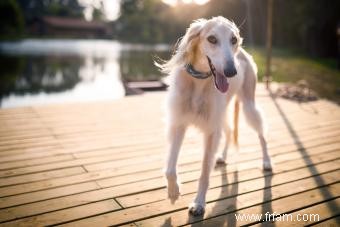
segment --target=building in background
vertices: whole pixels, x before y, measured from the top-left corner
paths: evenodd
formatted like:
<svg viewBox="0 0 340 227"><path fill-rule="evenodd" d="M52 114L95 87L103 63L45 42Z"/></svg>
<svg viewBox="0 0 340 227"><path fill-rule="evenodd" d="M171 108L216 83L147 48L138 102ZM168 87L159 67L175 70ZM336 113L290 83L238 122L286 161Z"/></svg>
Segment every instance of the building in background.
<svg viewBox="0 0 340 227"><path fill-rule="evenodd" d="M29 26L29 31L32 35L43 36L61 37L84 38L106 38L112 36L112 30L108 24L104 22L98 21L87 21L83 19L77 18L54 17L52 16L45 16L43 17L35 18Z"/></svg>

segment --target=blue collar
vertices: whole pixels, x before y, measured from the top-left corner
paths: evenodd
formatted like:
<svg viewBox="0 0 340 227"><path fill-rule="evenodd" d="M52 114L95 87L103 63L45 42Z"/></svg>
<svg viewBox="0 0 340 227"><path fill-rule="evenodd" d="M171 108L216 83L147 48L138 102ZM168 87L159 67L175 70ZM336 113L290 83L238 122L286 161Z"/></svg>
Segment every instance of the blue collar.
<svg viewBox="0 0 340 227"><path fill-rule="evenodd" d="M195 70L192 64L189 64L191 63L185 65L185 68L188 74L189 74L193 77L197 79L206 79L212 76L213 74L212 70L214 70L215 69L209 57L207 55L207 61L208 59L209 66L211 70L210 72L206 73Z"/></svg>
<svg viewBox="0 0 340 227"><path fill-rule="evenodd" d="M195 70L192 64L187 64L186 63L185 68L187 72L188 73L193 77L197 79L206 79L210 77L211 75L212 77L212 72L210 72L206 73Z"/></svg>

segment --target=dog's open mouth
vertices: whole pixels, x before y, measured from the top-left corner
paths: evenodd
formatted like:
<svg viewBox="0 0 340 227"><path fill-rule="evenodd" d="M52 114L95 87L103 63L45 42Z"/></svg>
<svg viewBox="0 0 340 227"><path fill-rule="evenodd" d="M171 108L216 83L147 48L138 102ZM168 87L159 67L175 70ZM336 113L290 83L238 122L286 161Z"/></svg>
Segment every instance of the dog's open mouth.
<svg viewBox="0 0 340 227"><path fill-rule="evenodd" d="M209 57L207 57L208 59L210 69L214 77L214 83L216 88L222 93L228 92L227 91L229 87L229 84L226 76L224 76L224 74L219 73L214 66L211 61Z"/></svg>

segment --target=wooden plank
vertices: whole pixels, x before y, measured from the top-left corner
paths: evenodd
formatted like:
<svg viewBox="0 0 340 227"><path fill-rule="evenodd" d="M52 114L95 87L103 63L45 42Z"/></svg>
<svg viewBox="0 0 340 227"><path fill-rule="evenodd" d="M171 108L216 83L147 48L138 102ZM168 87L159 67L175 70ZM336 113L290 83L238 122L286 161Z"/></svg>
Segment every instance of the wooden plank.
<svg viewBox="0 0 340 227"><path fill-rule="evenodd" d="M5 156L11 156L19 154L28 154L42 152L47 152L59 150L63 149L61 145L56 143L56 144L40 146L36 147L36 146L23 147L19 148L7 149L3 151L0 152L0 159Z"/></svg>
<svg viewBox="0 0 340 227"><path fill-rule="evenodd" d="M0 195L5 196L13 195L26 192L39 190L71 184L89 181L93 180L97 180L97 183L102 187L106 187L123 183L116 178L100 180L98 179L103 178L107 178L111 176L118 176L123 173L116 170L122 162L118 161L116 166L112 165L116 168L107 172L97 173L88 173L57 179L38 182L30 183L26 184L21 187L12 186L0 188ZM315 148L311 148L307 150L308 154L322 153L324 151L329 151L335 149L339 146L338 142L333 144L328 144L323 146L319 146ZM253 160L243 162L238 164L237 167L239 170L244 169L255 168L261 166L262 160L261 155L260 158ZM296 151L291 153L280 155L273 157L273 162L281 162L294 159L301 157L301 153L298 151ZM135 175L131 175L130 179L126 176L123 178L133 182L137 179ZM160 162L155 162L151 164L157 166L153 169L161 168L163 164ZM192 162L192 157L187 155L186 159L187 163ZM55 165L62 166L66 167L65 162L53 164ZM157 177L161 177L161 172L157 169ZM140 167L139 169L132 169L134 172L142 171ZM150 156L144 159L150 163ZM144 168L150 169L151 165L147 166L141 166ZM198 162L196 170L200 168L200 164ZM126 166L132 163L122 163ZM127 168L126 169L127 171L131 171L131 169ZM150 177L154 178L155 176Z"/></svg>
<svg viewBox="0 0 340 227"><path fill-rule="evenodd" d="M36 215L40 213L49 212L60 209L82 205L98 201L112 198L117 196L131 193L133 190L137 192L144 191L146 187L153 188L158 187L160 183L164 189L165 183L163 177L158 179L153 179L146 181L142 181L126 185L119 185L119 179L116 187L112 187L104 189L100 189L63 197L17 206L0 210L0 215L4 216L8 213L15 213L22 216L29 215ZM307 164L301 160L295 160L277 166L275 173L277 174L300 168ZM238 172L239 176L238 181L244 180L248 180L263 176L263 171L253 169L245 172ZM316 163L327 159L330 161L340 156L340 152L334 152L334 155L326 154L311 157L311 160ZM237 171L237 169L231 169L229 166L225 172L229 173ZM189 171L188 177L184 176L184 179L189 181L196 178L188 178L192 176ZM217 176L222 173L218 169L212 176ZM163 195L161 199L165 200L166 194L163 188ZM332 166L331 162L327 162L328 165ZM320 168L316 166L316 169L320 170ZM250 175L254 172L254 176ZM122 176L121 182L124 178Z"/></svg>
<svg viewBox="0 0 340 227"><path fill-rule="evenodd" d="M154 190L117 198L117 201L125 208L144 204L161 200L165 199L166 193L163 188L158 190ZM271 180L271 184L272 186L284 183L301 179L306 177L310 177L315 174L307 167L306 168L300 169L293 171L289 171L281 173L275 173ZM235 173L227 173L224 171L220 171L223 173L220 175L214 176L210 178L210 188L221 187L229 181L226 179L232 179ZM189 182L182 183L181 188L181 195L195 193L197 189L197 181L190 181L194 179L196 180L200 178L199 172L196 171L195 178L191 178ZM315 170L319 174L340 169L340 162L328 162L313 166ZM261 177L264 175L260 171L252 170L241 172L238 173L238 181L244 181L256 178L257 177ZM239 188L243 188L243 184L247 185L247 184L251 183L255 185L261 186L262 179L256 179L251 181L237 184ZM239 190L238 193L244 193L243 191Z"/></svg>
<svg viewBox="0 0 340 227"><path fill-rule="evenodd" d="M15 121L14 120L12 124L7 121L1 121L2 125L2 126L0 130L0 134L1 136L5 135L5 136L17 134L21 134L37 130L37 131L46 130L46 128L39 119L33 120L22 119L22 120Z"/></svg>
<svg viewBox="0 0 340 227"><path fill-rule="evenodd" d="M149 217L162 214L173 211L183 209L185 213L181 214L186 216L179 218L186 223L188 213L186 211L187 205L194 199L194 194L182 196L180 200L175 205L170 205L169 201L165 200L149 204L145 206L140 206L124 209L120 211L109 213L88 218L66 224L65 226L79 225L80 226L92 226L96 225L103 226L124 224ZM240 195L237 198L238 208L257 204L257 203L261 203L269 199L279 198L288 195L316 188L322 185L317 183L311 178L301 180L271 188L271 196L263 199L263 192L262 190ZM207 202L219 199L228 197L233 188L229 186L228 188L223 187L210 190L207 195ZM339 175L339 171L337 172L333 172L321 175L325 185L337 182ZM326 189L336 194L340 189L340 184L336 184ZM224 211L231 205L224 203L220 200L219 200L219 209ZM159 216L159 225L163 223L164 219ZM225 199L230 202L230 199ZM317 194L320 194L319 190ZM179 224L173 224L177 226Z"/></svg>
<svg viewBox="0 0 340 227"><path fill-rule="evenodd" d="M90 137L88 139L87 136L82 136L81 134L78 136L72 135L71 137L65 138L58 138L59 141L63 143L65 147L72 146L72 144L90 144L95 140L96 142L100 142L100 144L104 143L108 143L113 140L117 144L122 144L123 141L127 139L133 137L138 141L143 141L144 138L150 138L150 136L154 135L154 133L150 133L144 132L134 134L134 133L129 132L128 131L126 135L121 135L117 133L113 134L105 134L88 136ZM158 139L164 140L163 136ZM253 136L254 134L255 133L251 132ZM133 141L133 143L136 143L136 141ZM280 132L281 130L282 132L282 126L281 128ZM246 131L249 131L250 133L249 129ZM146 131L146 129L143 130ZM99 148L101 147L96 147Z"/></svg>
<svg viewBox="0 0 340 227"><path fill-rule="evenodd" d="M47 225L61 223L74 220L83 218L94 215L99 213L103 213L115 211L120 209L120 207L115 201L111 199L112 200L106 200L98 202L87 204L82 206L74 207L53 212L54 213L48 213L37 216L20 219L19 220L2 223L1 226L45 226ZM21 217L20 213L16 213L15 211L3 216L0 213L0 222L18 218L22 218Z"/></svg>
<svg viewBox="0 0 340 227"><path fill-rule="evenodd" d="M120 148L116 148L79 152L73 153L76 158L80 158L97 156L110 154L114 153L116 158L127 157L135 157L139 155L142 155L155 153L155 150L152 148L164 149L165 143L161 143L155 140L152 144L144 144L146 145L141 144L135 145L135 149L130 146L124 146ZM337 133L339 126L334 124L329 127L319 128L312 129L307 131L299 131L300 138L304 141L315 140L316 138L320 138L320 133L324 137L333 135ZM272 133L268 139L268 147L271 148L278 145L286 144L290 144L288 140L291 136L284 133L280 132L280 140L272 138L274 137ZM196 137L195 139L186 137L185 139L184 146L189 143L195 146L198 145ZM242 151L246 148L247 145L243 143L239 146ZM259 145L257 139L255 142L255 146ZM246 137L243 134L242 137Z"/></svg>
<svg viewBox="0 0 340 227"><path fill-rule="evenodd" d="M88 183L84 183L66 186L61 188L54 188L35 192L31 192L26 194L22 194L13 196L1 197L0 200L0 208L4 208L12 206L19 204L23 204L28 203L35 201L40 201L48 199L62 196L69 195L77 193L99 189L99 187L96 183L92 182L86 182ZM11 194L11 192L6 193L6 191L5 190L4 194Z"/></svg>
<svg viewBox="0 0 340 227"><path fill-rule="evenodd" d="M105 169L112 168L112 166L116 166L118 161L106 161L98 163L90 164L92 163L86 164L84 164L84 168L88 171L96 171ZM135 159L131 159L125 160L131 165L139 163L149 163L163 160L163 157L158 155L148 155L150 156L138 158L140 157L138 157ZM188 157L185 155L181 156L183 157L178 161L182 162L186 160L190 161L194 161L201 158L199 154L198 153L197 157ZM336 142L336 145L332 146L327 145L319 146L320 151L321 150L326 149L336 149L336 146L340 147L338 146L340 145ZM270 150L270 155L271 155L275 152L272 150ZM281 151L282 153L282 149L277 149L276 151L280 152ZM314 148L309 151L314 152ZM332 138L336 141L338 140L334 138Z"/></svg>
<svg viewBox="0 0 340 227"><path fill-rule="evenodd" d="M320 227L335 227L339 226L340 220L340 216L335 216L337 217L334 217L325 221L318 223L314 225L311 226Z"/></svg>
<svg viewBox="0 0 340 227"><path fill-rule="evenodd" d="M189 129L181 154L179 171L183 186L183 195L173 207L166 199L165 182L160 170L163 166L165 140L164 136L154 137L163 133L162 112L160 106L165 93L156 93L109 102L84 103L4 110L0 110L0 183L0 221L6 221L6 225L31 225L36 226L63 223L70 225L88 225L133 224L158 225L165 224L182 225L197 221L198 226L202 224L201 219L188 218L186 207L195 195L197 180L200 174L202 142L197 131ZM245 123L243 115L240 119L240 138L241 150L237 155L229 157L230 165L218 167L212 174L210 186L205 224L227 224L220 218L239 212L261 211L270 204L275 211L286 212L308 212L319 210L330 223L335 214L325 208L333 206L331 201L338 201L335 197L339 194L340 148L340 107L324 100L310 103L298 104L288 100L276 99L275 104L264 89L258 97L266 115L266 120L271 127L267 140L270 154L275 164L274 175L270 177L260 169L262 159L257 137ZM275 105L281 108L297 136L293 138L287 127L286 123ZM126 111L122 114L115 114L122 110L128 110L132 107L139 109L138 115L146 116L143 121L136 117L136 111ZM119 207L117 200L126 208ZM75 159L64 161L66 157ZM302 144L296 145L296 139ZM84 166L91 172L85 172Z"/></svg>
<svg viewBox="0 0 340 227"><path fill-rule="evenodd" d="M293 193L289 196L285 197L287 193L276 196L277 187L273 187L264 191L257 191L258 198L250 198L251 193L221 200L207 204L205 215L202 217L192 217L188 218L188 214L187 210L183 210L174 212L170 215L168 214L145 220L135 223L139 226L158 226L163 222L169 218L171 218L171 224L175 226L184 225L191 223L197 222L196 226L204 225L205 226L222 226L227 223L232 223L236 226L244 225L253 222L253 220L236 220L235 213L242 215L251 214L261 214L265 215L266 212L273 213L273 212L282 213L281 209L286 211L293 207L299 206L299 203L307 205L309 204L313 204L324 201L328 199L332 199L334 195L338 195L340 186L339 183L333 184L326 187L321 187L311 190L302 191L298 193ZM276 199L270 202L268 202L272 199ZM204 219L206 219L204 222L200 222ZM290 191L295 192L295 189ZM283 186L288 186L288 184Z"/></svg>
<svg viewBox="0 0 340 227"><path fill-rule="evenodd" d="M22 132L20 131L16 131L15 133L11 133L5 132L2 134L0 132L0 139L3 140L23 139L27 139L37 137L48 135L50 132L51 131L45 128L43 129L42 129L31 131Z"/></svg>
<svg viewBox="0 0 340 227"><path fill-rule="evenodd" d="M30 160L13 161L13 162L0 163L0 171L8 170L9 169L22 168L26 167L52 163L59 162L74 160L75 158L70 154L57 154L57 155L49 157L38 158Z"/></svg>
<svg viewBox="0 0 340 227"><path fill-rule="evenodd" d="M118 186L125 194L131 194L140 192L148 190L153 190L165 187L165 183L164 179L159 170L157 170L159 175L154 177L149 176L147 179L142 179L140 175L144 175L153 174L153 172L144 172L137 176L139 179L144 181L135 181L126 185ZM190 164L184 168L181 168L182 172L180 172L179 178L181 181L183 183L197 179L200 172L200 168L195 165L194 168ZM308 165L309 164L299 158L298 160L296 160L280 163L275 166L275 173L277 173L291 169L298 168ZM325 156L316 156L309 158L316 164L321 161L332 160L339 157L338 151L334 151L334 152L323 154ZM256 173L261 172L263 170L254 168L254 166L249 166L249 168L245 168L242 170L236 165L227 165L226 172L231 173L238 171L248 170L251 169L256 177ZM130 181L124 176L120 177L117 177L117 183L110 182L105 184L98 184L104 187L118 185L121 183ZM221 174L221 167L216 169L212 172L212 176L217 176ZM118 196L122 195L121 191L120 193L116 194ZM135 175L131 175L132 178Z"/></svg>
<svg viewBox="0 0 340 227"><path fill-rule="evenodd" d="M268 221L253 225L251 226L272 226L276 225L281 226L307 226L305 225L315 223L314 216L310 216L309 222L301 220L304 214L308 215L313 214L319 215L320 220L328 218L335 214L339 213L339 210L331 211L328 209L335 204L339 204L340 200L339 198L329 201L324 201L327 196L325 197L320 193L315 193L323 189L323 188L301 193L263 204L259 204L249 208L239 210L236 212L228 213L214 217L213 214L209 215L209 219L201 220L198 218L191 220L197 222L191 225L194 226L223 226L227 223L232 223L236 226L249 225L262 219ZM274 214L274 211L276 215L281 214L290 214L286 216L274 223L274 216L268 216ZM250 219L252 220L241 219L240 217L250 217L252 216L258 218L258 220ZM309 206L308 208L289 213L289 211L298 209L305 206ZM147 223L142 222L138 225L143 226L145 223L151 224L147 226L152 226L151 222L145 221ZM318 202L322 202L319 205ZM210 203L208 207L211 207ZM266 216L267 211L268 215ZM297 215L300 215L298 218Z"/></svg>
<svg viewBox="0 0 340 227"><path fill-rule="evenodd" d="M236 164L232 167L237 167L238 170L243 170L253 168L257 168L261 169L262 163L262 157L253 160L249 160L242 162L231 162L228 164ZM182 159L180 162L179 170L180 172L187 171L200 170L200 162L196 162L194 159L189 157L187 161ZM273 157L272 158L273 163L279 163L300 158L302 157L300 152L297 151L295 152L281 154ZM116 185L117 179L114 177L101 180L97 180L97 183L102 187L106 187ZM163 167L163 163L150 163L147 167L143 166L138 167L138 168L135 172L146 170L142 168L158 169L159 173L158 177L161 176L161 172L159 170ZM329 151L328 145L324 146L326 147L321 147L311 148L307 150L310 155ZM192 164L196 163L196 168L192 168L188 170L184 168L188 164ZM132 174L131 177L135 177ZM136 173L139 175L141 174ZM131 169L130 172L131 174Z"/></svg>
<svg viewBox="0 0 340 227"><path fill-rule="evenodd" d="M57 140L53 141L42 141L37 143L33 145L19 144L15 144L7 145L1 148L0 147L0 152L5 151L12 150L16 150L21 149L19 150L26 149L34 150L37 149L43 149L47 147L56 146L60 147L60 146Z"/></svg>
<svg viewBox="0 0 340 227"><path fill-rule="evenodd" d="M46 158L54 156L61 155L70 154L70 153L61 148L54 150L45 150L42 152L28 152L20 154L15 155L1 156L0 157L0 166L1 164L1 163L19 161L24 161L40 158Z"/></svg>
<svg viewBox="0 0 340 227"><path fill-rule="evenodd" d="M81 167L73 167L69 168L66 168L55 170L38 173L23 175L5 178L0 179L0 187L14 185L32 182L35 182L49 179L58 178L80 174L85 173L85 170Z"/></svg>
<svg viewBox="0 0 340 227"><path fill-rule="evenodd" d="M88 120L88 119L87 118L87 120Z"/></svg>
<svg viewBox="0 0 340 227"><path fill-rule="evenodd" d="M275 223L283 227L296 226L304 226L309 225L322 220L328 219L334 216L340 215L340 198L332 200L313 206L291 213L286 218L288 219L276 219ZM304 199L303 203L297 203L297 200L290 204L295 205L294 208L298 206L302 207L306 205L306 199ZM260 226L272 226L272 223L264 222ZM284 209L277 208L277 210L281 213L285 212ZM332 207L336 207L339 209L332 209ZM292 207L287 208L292 209ZM311 202L310 200L307 202ZM283 204L287 204L286 202Z"/></svg>
<svg viewBox="0 0 340 227"><path fill-rule="evenodd" d="M82 124L72 127L68 127L64 130L61 129L63 128L58 127L53 127L52 130L54 135L65 137L65 138L75 136L75 134L82 134L85 132L89 132L86 134L95 134L99 132L102 133L100 130L101 129L109 132L116 131L120 134L120 133L125 132L130 132L125 128L117 128L117 124L119 124L119 122L112 122L109 124L106 122L102 124L105 126L101 126L101 124L98 120L95 124L88 126L84 126L86 125ZM313 119L315 123L322 123L326 120L324 118L322 121L322 116L317 115L319 116L317 118L313 117L304 118L298 119L296 127L297 126L302 125L301 123L305 122L309 122ZM281 125L276 123L277 122L269 121L270 125L271 125L275 126L270 128L273 130L276 128L280 128L280 127L284 122L281 121ZM142 131L147 129L150 128L150 125L146 126L144 124L144 127L138 129L138 131ZM160 122L159 122L152 128L160 130L159 129ZM328 113L327 117L327 121L332 119L330 115ZM334 116L334 120L337 120L336 116ZM137 129L136 127L134 131L136 131Z"/></svg>
<svg viewBox="0 0 340 227"><path fill-rule="evenodd" d="M162 132L162 130L158 127L161 125L160 122L156 124L151 124L146 127L141 126L141 128L134 128L134 131L130 131L125 128L116 128L113 121L112 126L106 123L105 127L100 127L95 131L90 131L88 132L84 131L80 131L76 133L72 134L64 133L54 133L57 137L65 142L75 141L73 140L77 139L79 141L85 141L89 138L93 138L98 137L98 138L107 136L116 137L122 137L132 135L130 136L136 135L143 136L145 135L140 133L144 133L148 134L155 131ZM295 125L299 128L300 127L312 126L312 123L322 122L322 116L318 116L317 118L303 118L302 114L301 119L297 119L297 124ZM281 119L280 121L271 121L270 124L272 124L271 131L276 131L284 129L282 127L284 123ZM338 122L339 120L336 116L332 117L328 115L327 122L333 121ZM88 127L93 130L94 127L98 127L98 124L94 124L97 125ZM81 130L85 126L81 125L76 128ZM323 124L325 121L323 118Z"/></svg>
<svg viewBox="0 0 340 227"><path fill-rule="evenodd" d="M12 150L9 152L0 152L0 156L3 155L7 154L7 153L10 154L17 154L17 152L13 152ZM91 151L92 153L96 154L96 149L95 151ZM41 156L45 155L43 154L36 154L38 156L42 155ZM74 149L71 150L71 147L69 150L73 152L74 152ZM300 134L304 132L303 131L299 131ZM337 126L337 124L333 124L333 126ZM275 133L275 132L273 133L272 131L271 135ZM270 136L269 138L269 143L270 141ZM319 129L322 130L324 129ZM253 132L252 134L254 134ZM256 142L258 142L257 140ZM244 145L243 143L242 145ZM162 146L164 146L163 144ZM44 149L43 151L45 151ZM47 149L46 151L48 151ZM32 153L31 151L30 153ZM81 153L80 154L81 156Z"/></svg>
<svg viewBox="0 0 340 227"><path fill-rule="evenodd" d="M17 160L28 158L39 157L50 156L56 154L62 154L70 152L73 152L73 150L68 151L64 149L60 148L56 150L43 150L43 152L26 152L21 155L11 155L8 157L4 157L0 159L4 162L5 161ZM127 157L132 156L127 152L120 152L118 151L122 149L125 150L131 150L132 148L128 146L127 146L117 149L109 149L101 151L99 150L94 151L90 151L91 153L100 155L101 154L109 154L116 153L127 156ZM333 130L325 129L319 129L319 133L322 133L322 136L326 136L330 133L335 133L337 132ZM141 149L139 149L135 152L136 154L140 153L140 155L143 155L143 152L137 152L143 149L148 149L151 153L151 151L156 152L148 147L146 147L139 145L135 146L141 146ZM312 134L314 133L314 136L309 136L307 140L314 139L317 135L313 132L315 131L310 131L308 132ZM82 153L79 153L79 156L76 152L75 157L88 157L97 156L97 155L82 156ZM155 146L159 146L159 148L164 147L164 144L157 144L156 142ZM273 146L271 145L276 145L276 143L270 143L269 141L269 147ZM15 152L11 151L7 153L10 154ZM242 145L242 150L244 149L244 145ZM284 140L286 144L288 141ZM326 132L325 133L322 131L326 130ZM190 141L186 141L187 144ZM152 146L154 143L151 146L152 149ZM116 154L115 157L117 156Z"/></svg>
<svg viewBox="0 0 340 227"><path fill-rule="evenodd" d="M28 145L41 144L42 141L50 141L55 142L55 138L53 135L49 135L50 133L46 134L45 134L42 136L37 137L29 138L13 139L1 138L0 143L0 149L2 150L6 149L7 146L11 146L19 144L19 143L22 144Z"/></svg>

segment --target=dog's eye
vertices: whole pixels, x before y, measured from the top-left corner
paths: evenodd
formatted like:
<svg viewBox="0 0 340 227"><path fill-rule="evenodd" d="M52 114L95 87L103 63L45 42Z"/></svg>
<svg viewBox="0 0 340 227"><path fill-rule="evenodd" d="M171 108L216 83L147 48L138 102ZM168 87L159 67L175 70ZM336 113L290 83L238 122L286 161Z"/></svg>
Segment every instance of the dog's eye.
<svg viewBox="0 0 340 227"><path fill-rule="evenodd" d="M237 38L234 36L232 36L231 41L232 45L235 45L237 42Z"/></svg>
<svg viewBox="0 0 340 227"><path fill-rule="evenodd" d="M210 37L209 35L207 39L210 43L215 44L217 43L217 38L215 36L211 35Z"/></svg>

